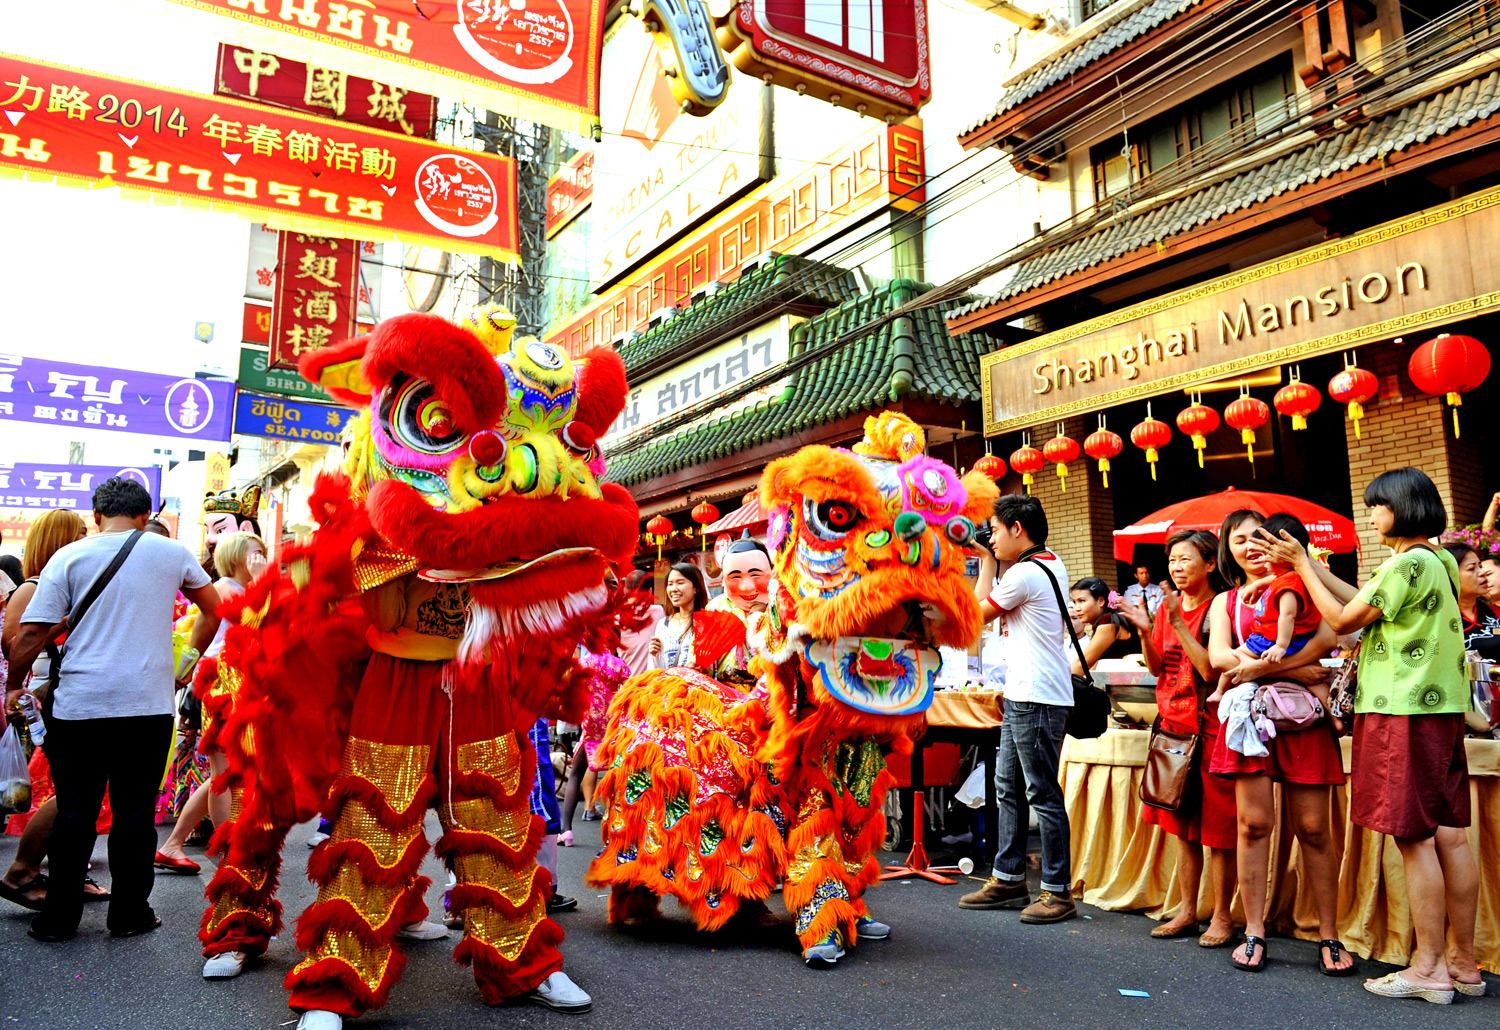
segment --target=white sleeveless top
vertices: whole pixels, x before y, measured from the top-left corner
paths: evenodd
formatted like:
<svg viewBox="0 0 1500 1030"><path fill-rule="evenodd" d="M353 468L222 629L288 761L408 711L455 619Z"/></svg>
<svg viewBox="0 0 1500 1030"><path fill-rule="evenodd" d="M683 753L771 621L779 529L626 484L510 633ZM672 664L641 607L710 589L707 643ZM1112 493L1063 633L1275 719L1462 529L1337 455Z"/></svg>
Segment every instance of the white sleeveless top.
<svg viewBox="0 0 1500 1030"><path fill-rule="evenodd" d="M227 620L221 619L214 637L203 657L212 657L217 655L224 645L227 631L231 623ZM225 581L231 586L231 596L242 592L246 589L236 581L226 577Z"/></svg>

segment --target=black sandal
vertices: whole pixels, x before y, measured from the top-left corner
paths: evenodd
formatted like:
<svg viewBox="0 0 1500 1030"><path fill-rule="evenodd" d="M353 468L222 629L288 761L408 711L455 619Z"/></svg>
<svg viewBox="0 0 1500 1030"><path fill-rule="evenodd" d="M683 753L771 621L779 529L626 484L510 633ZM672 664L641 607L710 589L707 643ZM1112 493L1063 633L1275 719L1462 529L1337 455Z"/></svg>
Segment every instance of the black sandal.
<svg viewBox="0 0 1500 1030"><path fill-rule="evenodd" d="M31 898L27 895L32 891L46 888L47 882L44 874L38 874L25 884L18 886L13 886L0 880L0 897L28 910L35 911L41 911L44 905L45 895L41 898Z"/></svg>
<svg viewBox="0 0 1500 1030"><path fill-rule="evenodd" d="M1336 968L1342 953L1345 949L1340 940L1326 939L1319 942L1319 970L1323 975L1333 977L1345 977L1353 975L1357 970L1354 961L1347 968ZM1322 957L1322 950L1325 946L1329 951L1329 956L1333 965L1325 964Z"/></svg>
<svg viewBox="0 0 1500 1030"><path fill-rule="evenodd" d="M83 896L85 902L104 902L109 900L111 896L110 891L102 889L98 883L91 877L85 877ZM87 888L91 886L97 889L97 891L92 892Z"/></svg>
<svg viewBox="0 0 1500 1030"><path fill-rule="evenodd" d="M1244 940L1247 961L1242 961L1231 956L1232 964L1238 969L1248 972L1260 972L1264 970L1268 958L1264 939L1256 936L1247 935ZM1250 962L1255 956L1255 950L1258 946L1260 950L1260 961L1254 964Z"/></svg>

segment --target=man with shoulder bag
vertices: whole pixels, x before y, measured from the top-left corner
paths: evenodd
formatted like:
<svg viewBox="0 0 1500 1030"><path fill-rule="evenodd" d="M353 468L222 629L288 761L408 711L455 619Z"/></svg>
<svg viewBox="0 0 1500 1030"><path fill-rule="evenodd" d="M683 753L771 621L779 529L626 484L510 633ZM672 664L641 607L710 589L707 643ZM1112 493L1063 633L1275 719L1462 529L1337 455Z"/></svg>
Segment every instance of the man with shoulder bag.
<svg viewBox="0 0 1500 1030"><path fill-rule="evenodd" d="M174 684L171 635L174 600L179 589L215 624L218 598L194 556L182 544L143 531L152 507L149 493L139 483L114 477L97 488L92 502L98 533L59 550L43 571L13 646L6 685L5 713L12 722L20 717L19 701L26 675L46 647L66 634L52 665L52 688L46 701L46 752L57 793L57 818L48 840L49 884L45 905L29 932L37 941L61 941L75 936L81 918L84 880L96 837L95 822L107 787L114 817L108 843L112 881L107 923L112 936L127 937L149 932L161 925L149 903L157 838L153 808L173 732Z"/></svg>

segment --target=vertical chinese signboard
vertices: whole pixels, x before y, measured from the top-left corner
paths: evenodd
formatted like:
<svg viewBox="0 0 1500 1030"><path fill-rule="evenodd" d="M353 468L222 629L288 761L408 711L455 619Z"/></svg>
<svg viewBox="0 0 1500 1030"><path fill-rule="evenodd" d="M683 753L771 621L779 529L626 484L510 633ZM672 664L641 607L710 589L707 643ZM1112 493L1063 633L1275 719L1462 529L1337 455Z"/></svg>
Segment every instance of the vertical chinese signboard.
<svg viewBox="0 0 1500 1030"><path fill-rule="evenodd" d="M282 236L278 260L276 295L272 306L271 363L274 367L294 369L301 354L343 341L354 335L358 272L359 242L286 232Z"/></svg>
<svg viewBox="0 0 1500 1030"><path fill-rule="evenodd" d="M547 205L545 225L546 238L551 239L589 207L592 202L594 189L593 179L594 151L590 148L579 152L565 162L549 180L547 186Z"/></svg>

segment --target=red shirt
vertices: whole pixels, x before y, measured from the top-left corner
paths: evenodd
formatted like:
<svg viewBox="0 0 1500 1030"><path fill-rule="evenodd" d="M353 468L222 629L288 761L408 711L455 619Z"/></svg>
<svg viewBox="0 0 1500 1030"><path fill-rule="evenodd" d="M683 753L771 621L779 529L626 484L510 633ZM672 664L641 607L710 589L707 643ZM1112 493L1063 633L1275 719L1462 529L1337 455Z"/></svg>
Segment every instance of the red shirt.
<svg viewBox="0 0 1500 1030"><path fill-rule="evenodd" d="M1152 640L1163 661L1163 669L1158 679L1156 692L1159 715L1166 729L1178 733L1200 732L1198 714L1200 692L1206 685L1191 662L1187 660L1180 640L1169 619L1164 605L1152 627ZM1190 634L1201 640L1201 628L1211 608L1211 601L1191 610L1183 609L1182 614Z"/></svg>
<svg viewBox="0 0 1500 1030"><path fill-rule="evenodd" d="M1276 576L1255 607L1255 618L1252 631L1274 642L1277 638L1279 615L1279 600L1281 595L1288 592L1295 593L1299 602L1299 610L1294 622L1293 637L1306 637L1315 633L1322 619L1316 607L1312 604L1301 576L1293 570Z"/></svg>

